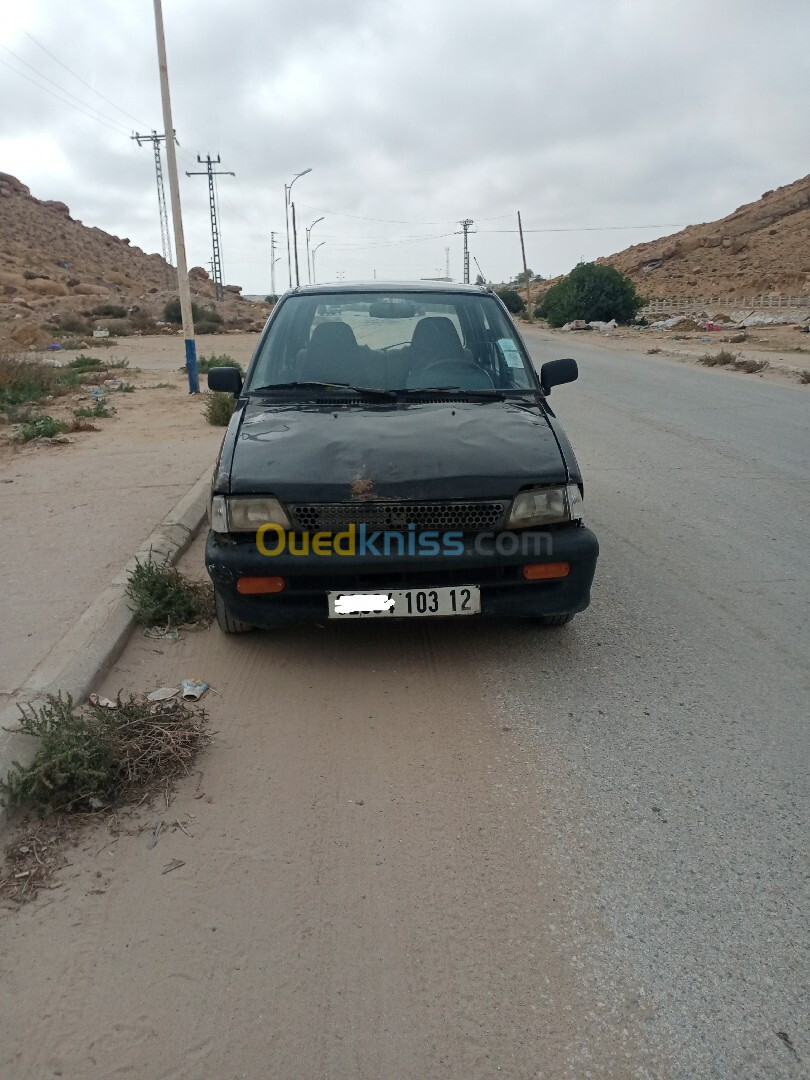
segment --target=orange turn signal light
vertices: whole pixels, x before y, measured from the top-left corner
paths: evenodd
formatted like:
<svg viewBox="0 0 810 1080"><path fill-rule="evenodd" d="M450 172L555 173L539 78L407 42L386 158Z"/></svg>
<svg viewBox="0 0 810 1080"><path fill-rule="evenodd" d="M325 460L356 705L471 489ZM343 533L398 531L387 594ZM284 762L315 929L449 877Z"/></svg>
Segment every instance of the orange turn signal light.
<svg viewBox="0 0 810 1080"><path fill-rule="evenodd" d="M242 577L237 580L236 587L238 593L245 595L268 594L279 593L284 590L286 583L282 577Z"/></svg>
<svg viewBox="0 0 810 1080"><path fill-rule="evenodd" d="M525 579L530 581L556 579L564 578L570 573L570 564L566 562L558 562L556 563L532 564L523 565L523 575Z"/></svg>

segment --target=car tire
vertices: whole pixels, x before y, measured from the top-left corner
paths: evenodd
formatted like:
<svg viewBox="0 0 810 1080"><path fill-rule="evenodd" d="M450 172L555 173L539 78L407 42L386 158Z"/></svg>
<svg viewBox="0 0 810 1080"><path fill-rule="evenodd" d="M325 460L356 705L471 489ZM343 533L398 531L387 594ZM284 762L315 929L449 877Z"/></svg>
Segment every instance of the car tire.
<svg viewBox="0 0 810 1080"><path fill-rule="evenodd" d="M574 613L564 613L566 614L538 616L535 621L539 625L545 627L561 627L567 625L574 617Z"/></svg>
<svg viewBox="0 0 810 1080"><path fill-rule="evenodd" d="M231 615L228 609L224 598L219 592L215 590L215 611L217 624L223 633L232 634L236 634L249 632L253 630L254 626L236 618Z"/></svg>

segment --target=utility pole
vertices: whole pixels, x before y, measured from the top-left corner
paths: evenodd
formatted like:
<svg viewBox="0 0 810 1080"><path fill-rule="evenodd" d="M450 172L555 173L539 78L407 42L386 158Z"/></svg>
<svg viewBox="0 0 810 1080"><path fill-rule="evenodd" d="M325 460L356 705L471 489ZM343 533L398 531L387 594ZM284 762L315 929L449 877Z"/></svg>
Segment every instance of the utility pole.
<svg viewBox="0 0 810 1080"><path fill-rule="evenodd" d="M172 261L172 250L163 178L162 159L160 144L165 138L165 134L160 135L153 129L151 135L143 135L135 132L131 137L140 146L149 142L153 143L161 236L162 254L165 262L171 267Z"/></svg>
<svg viewBox="0 0 810 1080"><path fill-rule="evenodd" d="M291 189L296 180L312 171L311 167L295 175L290 182L284 186L285 200L285 218L287 249L288 273L289 287L292 288L292 265L290 235L290 217Z"/></svg>
<svg viewBox="0 0 810 1080"><path fill-rule="evenodd" d="M207 175L209 188L209 203L211 223L213 252L212 267L217 299L221 300L223 296L223 284L221 260L221 247L218 222L216 190L214 178L219 175L226 175L235 176L234 172L214 170L213 166L222 162L219 155L213 160L209 154L205 159L197 154L197 162L206 165L205 171L186 172L186 176Z"/></svg>
<svg viewBox="0 0 810 1080"><path fill-rule="evenodd" d="M526 259L524 239L520 211L517 214L523 262L526 291L527 316L529 322L533 322L533 315L531 305L531 289Z"/></svg>
<svg viewBox="0 0 810 1080"><path fill-rule="evenodd" d="M296 215L295 204L291 202L292 223L293 245L294 252L295 282L297 288L300 285L299 272L299 264L297 242Z"/></svg>
<svg viewBox="0 0 810 1080"><path fill-rule="evenodd" d="M270 235L271 239L271 294L276 297L276 284L275 265L278 260L275 255L276 245L276 233L272 230Z"/></svg>
<svg viewBox="0 0 810 1080"><path fill-rule="evenodd" d="M468 247L468 233L474 223L472 219L465 219L460 222L463 235L463 282L469 285L469 279L470 259Z"/></svg>
<svg viewBox="0 0 810 1080"><path fill-rule="evenodd" d="M190 393L199 393L199 379L191 301L181 211L175 144L173 139L166 139L167 167L169 176L170 194L177 260L178 286L185 346L186 366ZM172 117L161 0L154 0L154 11L164 127L164 132L174 132Z"/></svg>

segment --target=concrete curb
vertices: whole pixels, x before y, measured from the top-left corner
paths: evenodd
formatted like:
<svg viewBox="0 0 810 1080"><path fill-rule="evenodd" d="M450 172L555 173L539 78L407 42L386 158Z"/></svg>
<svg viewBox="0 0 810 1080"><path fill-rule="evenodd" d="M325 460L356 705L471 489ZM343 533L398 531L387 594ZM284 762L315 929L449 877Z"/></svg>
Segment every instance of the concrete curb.
<svg viewBox="0 0 810 1080"><path fill-rule="evenodd" d="M35 703L58 691L72 696L75 701L83 702L108 672L122 652L133 625L125 591L128 578L137 561L146 561L151 551L154 558L165 558L173 564L186 551L205 518L211 473L210 465L192 487L166 516L102 593L36 668L10 702L0 709L0 777L5 777L14 760L30 760L34 747L32 740L6 728L14 728L19 718L18 704ZM0 806L0 826L5 812Z"/></svg>

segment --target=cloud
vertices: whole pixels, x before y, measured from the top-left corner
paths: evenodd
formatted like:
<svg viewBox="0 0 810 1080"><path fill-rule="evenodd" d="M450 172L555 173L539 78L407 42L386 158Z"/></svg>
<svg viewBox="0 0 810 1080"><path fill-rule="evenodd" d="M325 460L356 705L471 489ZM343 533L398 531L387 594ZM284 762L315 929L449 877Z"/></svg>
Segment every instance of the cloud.
<svg viewBox="0 0 810 1080"><path fill-rule="evenodd" d="M499 279L517 272L520 252L513 229L518 208L528 228L660 225L711 219L804 172L810 121L804 105L805 52L810 13L805 2L782 0L765 13L751 0L717 0L709 7L694 0L514 0L506 9L481 0L344 0L305 0L286 6L248 0L226 7L215 0L163 0L180 170L197 169L196 154L217 153L236 178L222 177L219 186L225 276L253 293L269 290L269 231L284 232L283 186L300 169L313 168L293 189L304 226L326 209L334 212L315 228L325 244L318 256L321 275L416 277L436 274L451 246L453 275L461 273L460 217L473 216L478 227L470 243L487 275ZM160 249L151 153L129 141L129 132L162 127L151 7L86 0L81 6L32 1L0 34L0 72L0 96L12 105L0 114L0 168L20 176L41 198L62 198L83 221L126 236L147 250ZM671 230L528 233L528 262L546 275ZM190 264L210 259L207 189L203 178L184 178L181 183ZM766 29L776 19L791 30L769 49ZM84 116L65 92L103 115ZM65 70L60 61L102 93L105 101Z"/></svg>

